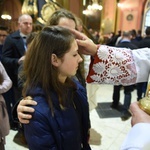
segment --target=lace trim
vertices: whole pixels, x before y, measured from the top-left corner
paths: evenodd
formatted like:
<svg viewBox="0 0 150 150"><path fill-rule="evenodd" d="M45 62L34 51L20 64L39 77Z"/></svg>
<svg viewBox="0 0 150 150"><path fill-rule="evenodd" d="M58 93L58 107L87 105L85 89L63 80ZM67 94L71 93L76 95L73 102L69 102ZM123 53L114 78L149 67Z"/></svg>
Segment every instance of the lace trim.
<svg viewBox="0 0 150 150"><path fill-rule="evenodd" d="M102 83L120 85L118 84L127 85L135 84L137 76L136 67L133 59L131 50L129 49L122 48L118 48L101 45L97 53L97 54L91 62L90 66L90 70L87 78L87 82L90 83Z"/></svg>

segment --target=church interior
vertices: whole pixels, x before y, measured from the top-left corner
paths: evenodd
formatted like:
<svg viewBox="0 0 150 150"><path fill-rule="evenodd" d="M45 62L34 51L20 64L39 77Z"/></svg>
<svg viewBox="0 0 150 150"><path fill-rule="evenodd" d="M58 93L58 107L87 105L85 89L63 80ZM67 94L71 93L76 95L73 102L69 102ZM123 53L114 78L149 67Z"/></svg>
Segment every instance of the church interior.
<svg viewBox="0 0 150 150"><path fill-rule="evenodd" d="M118 31L125 31L134 29L138 31L138 30L142 30L141 31L144 36L145 27L149 26L149 15L150 11L149 10L150 4L149 0L132 0L134 1L126 0L75 0L77 1L71 0L0 0L0 19L1 25L7 26L11 32L15 31L17 28L17 20L19 16L23 13L27 13L31 15L34 20L34 24L39 24L44 25L48 17L56 10L62 8L69 10L82 20L84 28L88 33L89 37L91 34L89 30L91 29L98 32L101 35L105 36L111 32L118 33Z"/></svg>
<svg viewBox="0 0 150 150"><path fill-rule="evenodd" d="M13 33L14 31L18 30L18 19L21 14L28 14L32 16L33 22L33 30L39 30L44 27L50 16L57 10L62 9L66 9L72 12L76 16L80 19L82 28L81 31L85 33L94 43L99 44L107 44L110 34L112 33L115 35L119 34L120 31L128 31L132 30L139 31L141 36L145 37L145 29L150 26L150 0L0 0L0 26L5 26L9 29L9 33ZM121 116L120 112L109 107L112 101L113 85L107 85L103 84L101 85L87 85L87 90L89 102L90 111L91 127L91 135L89 140L92 150L119 150L122 143L131 127L131 117L123 122L120 117ZM14 142L13 139L17 131L10 130L9 136L6 136L6 150L26 150L29 149L24 146ZM136 89L132 93L132 102L136 101L137 97ZM122 89L121 91L120 103L123 103L124 94Z"/></svg>

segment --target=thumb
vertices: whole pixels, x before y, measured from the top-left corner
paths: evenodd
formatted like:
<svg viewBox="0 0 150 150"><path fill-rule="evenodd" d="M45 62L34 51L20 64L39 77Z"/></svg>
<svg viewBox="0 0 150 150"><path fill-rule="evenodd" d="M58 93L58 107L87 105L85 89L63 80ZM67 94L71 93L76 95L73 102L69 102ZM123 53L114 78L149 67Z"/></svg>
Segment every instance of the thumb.
<svg viewBox="0 0 150 150"><path fill-rule="evenodd" d="M130 105L130 110L133 114L137 112L138 108L139 110L138 102L135 102Z"/></svg>
<svg viewBox="0 0 150 150"><path fill-rule="evenodd" d="M139 103L137 102L135 102L130 105L130 110L133 116L139 116L137 115L141 114L146 112L143 112L143 110L141 110L140 106L139 108Z"/></svg>

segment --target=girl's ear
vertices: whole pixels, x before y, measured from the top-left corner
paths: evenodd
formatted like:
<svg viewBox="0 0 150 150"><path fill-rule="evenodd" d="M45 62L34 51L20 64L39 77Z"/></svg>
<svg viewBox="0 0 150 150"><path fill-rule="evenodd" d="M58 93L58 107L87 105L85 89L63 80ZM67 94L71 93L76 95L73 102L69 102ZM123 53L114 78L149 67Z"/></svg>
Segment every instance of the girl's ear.
<svg viewBox="0 0 150 150"><path fill-rule="evenodd" d="M54 65L56 67L60 66L59 65L59 58L54 54L52 54L51 57L51 61L52 65Z"/></svg>

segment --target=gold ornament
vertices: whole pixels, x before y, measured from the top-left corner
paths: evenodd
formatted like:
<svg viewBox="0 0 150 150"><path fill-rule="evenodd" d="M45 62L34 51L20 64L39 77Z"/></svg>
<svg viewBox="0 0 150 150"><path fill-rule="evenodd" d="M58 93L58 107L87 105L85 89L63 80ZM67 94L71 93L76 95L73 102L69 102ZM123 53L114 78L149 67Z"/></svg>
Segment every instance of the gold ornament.
<svg viewBox="0 0 150 150"><path fill-rule="evenodd" d="M139 101L139 107L148 114L150 115L150 82L149 82L147 87L146 96Z"/></svg>
<svg viewBox="0 0 150 150"><path fill-rule="evenodd" d="M44 5L43 6L41 12L42 17L45 22L47 22L50 17L55 11L56 10L52 2L48 2Z"/></svg>
<svg viewBox="0 0 150 150"><path fill-rule="evenodd" d="M60 9L54 2L56 1L53 2L49 0L45 0L46 3L44 4L41 10L41 17L38 17L37 19L40 23L45 24L46 24L46 23L49 19L52 14L58 9Z"/></svg>
<svg viewBox="0 0 150 150"><path fill-rule="evenodd" d="M27 14L36 16L38 12L37 5L37 0L25 0L22 7L22 14Z"/></svg>

